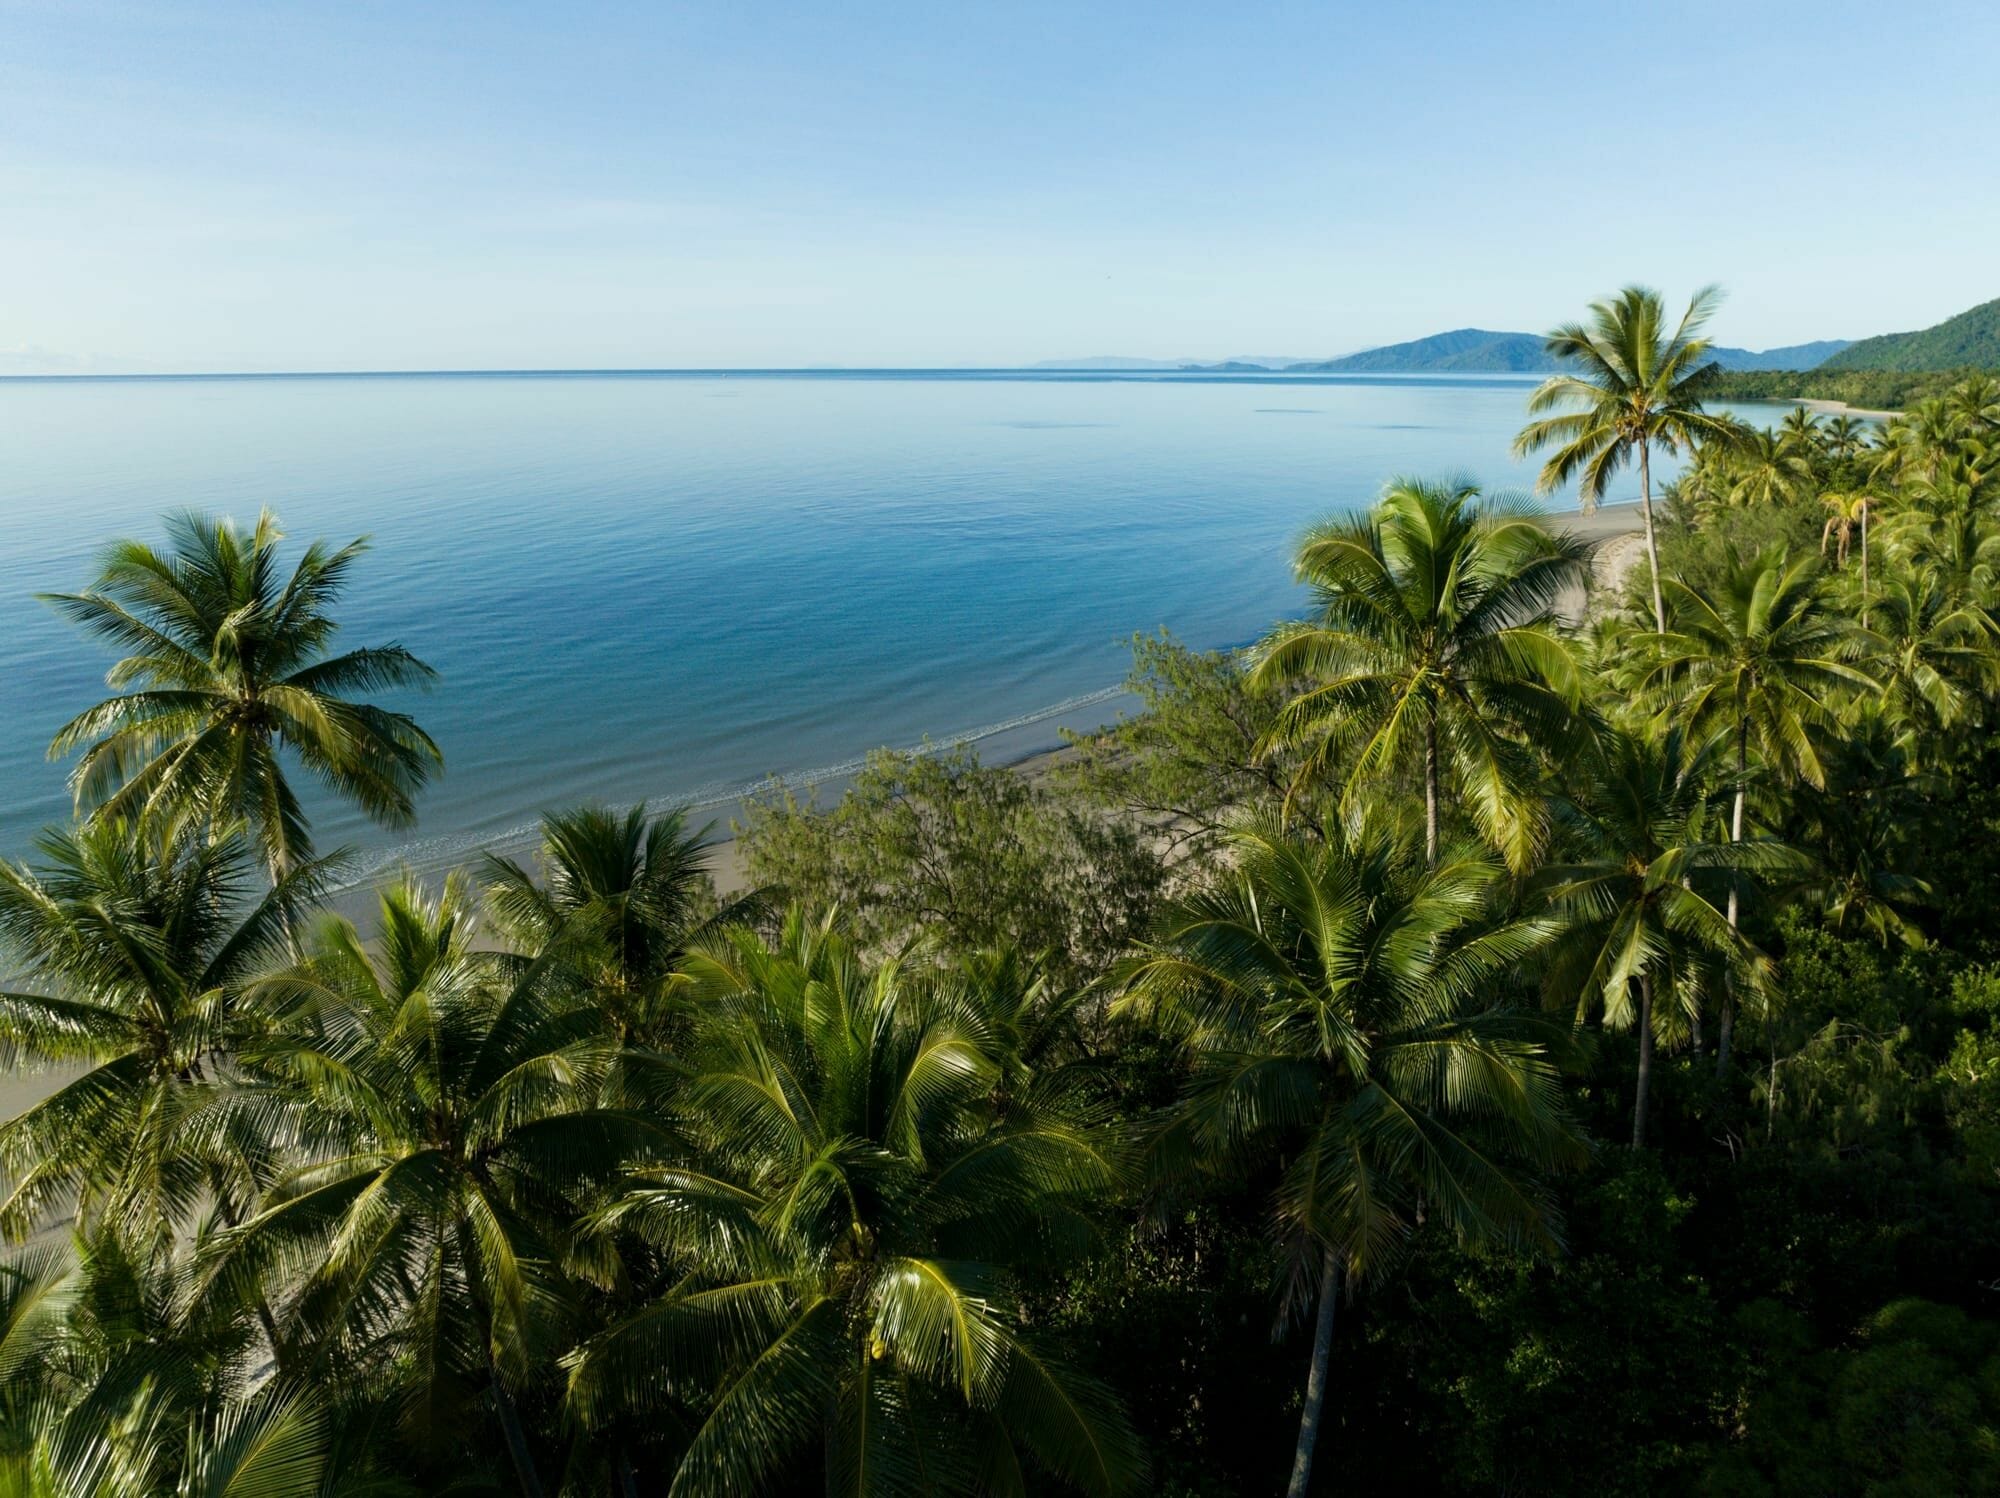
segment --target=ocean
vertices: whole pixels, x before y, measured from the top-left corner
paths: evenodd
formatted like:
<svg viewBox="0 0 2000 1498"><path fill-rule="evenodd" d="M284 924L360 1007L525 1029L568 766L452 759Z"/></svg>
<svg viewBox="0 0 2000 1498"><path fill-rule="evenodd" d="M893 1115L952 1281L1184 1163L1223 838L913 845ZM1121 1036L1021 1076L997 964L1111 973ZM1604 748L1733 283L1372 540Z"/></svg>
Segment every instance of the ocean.
<svg viewBox="0 0 2000 1498"><path fill-rule="evenodd" d="M44 758L53 730L100 697L109 656L32 595L85 586L102 545L124 535L158 540L161 515L186 507L250 520L268 504L284 522L288 558L310 537L373 539L342 608L342 646L400 641L442 672L435 692L401 701L442 744L448 769L423 796L416 830L390 834L313 795L317 844L360 848L364 873L403 860L428 868L524 835L541 809L582 801L691 803L720 819L765 776L834 784L869 748L971 739L988 758L1016 758L1120 712L1130 636L1163 629L1200 648L1242 645L1301 604L1287 566L1290 544L1310 521L1363 507L1391 475L1469 475L1492 489L1526 489L1534 471L1508 457L1531 381L1497 378L776 371L770 372L228 377L0 381L0 855L21 857L37 828L69 815L64 766Z"/></svg>

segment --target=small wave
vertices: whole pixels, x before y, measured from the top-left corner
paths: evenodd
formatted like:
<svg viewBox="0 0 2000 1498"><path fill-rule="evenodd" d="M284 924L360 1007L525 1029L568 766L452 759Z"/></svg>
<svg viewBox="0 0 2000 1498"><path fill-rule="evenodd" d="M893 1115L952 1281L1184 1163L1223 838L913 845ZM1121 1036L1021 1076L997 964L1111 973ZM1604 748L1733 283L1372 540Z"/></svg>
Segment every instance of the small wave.
<svg viewBox="0 0 2000 1498"><path fill-rule="evenodd" d="M359 857L349 865L349 877L336 888L342 892L364 888L385 873L406 867L423 872L456 866L474 853L517 851L530 847L539 839L541 824L538 816L497 832L471 832L416 839ZM611 809L621 813L643 803L662 810L678 807L690 813L716 811L773 788L803 790L859 772L868 762L866 754L833 764L747 781L713 781L676 796L616 804ZM1042 708L905 747L903 752L927 755L939 754L1115 699L1127 691L1122 684L1068 698Z"/></svg>

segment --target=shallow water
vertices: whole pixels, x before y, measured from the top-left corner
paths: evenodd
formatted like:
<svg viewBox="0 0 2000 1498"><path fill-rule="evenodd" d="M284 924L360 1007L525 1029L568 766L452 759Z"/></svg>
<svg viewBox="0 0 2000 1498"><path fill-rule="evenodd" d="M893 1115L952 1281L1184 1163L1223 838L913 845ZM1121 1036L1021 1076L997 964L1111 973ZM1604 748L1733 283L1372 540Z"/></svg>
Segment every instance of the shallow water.
<svg viewBox="0 0 2000 1498"><path fill-rule="evenodd" d="M64 770L42 754L56 726L98 698L107 657L31 596L86 583L97 547L122 534L156 538L161 513L188 506L243 518L271 504L293 538L373 536L344 608L343 645L401 641L440 669L444 684L412 706L444 748L449 770L424 796L415 834L388 834L315 800L317 842L432 863L521 827L541 808L579 800L693 800L722 807L765 774L828 775L874 746L979 734L988 755L1021 754L1116 712L1130 634L1164 627L1205 648L1244 643L1296 605L1287 547L1309 520L1364 504L1392 473L1469 473L1492 487L1526 486L1532 470L1508 459L1528 384L1517 380L781 373L0 381L0 853L18 857L37 827L68 815Z"/></svg>

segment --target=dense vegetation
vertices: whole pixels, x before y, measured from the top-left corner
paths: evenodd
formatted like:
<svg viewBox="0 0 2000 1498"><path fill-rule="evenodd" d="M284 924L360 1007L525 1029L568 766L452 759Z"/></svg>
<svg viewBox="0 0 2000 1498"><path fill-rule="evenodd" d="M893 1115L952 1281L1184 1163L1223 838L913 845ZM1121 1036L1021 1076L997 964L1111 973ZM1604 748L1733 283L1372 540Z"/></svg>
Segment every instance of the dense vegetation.
<svg viewBox="0 0 2000 1498"><path fill-rule="evenodd" d="M1712 401L1818 400L1841 402L1863 412L1897 412L1919 402L1948 394L1953 388L1982 371L1970 368L1907 372L1880 370L1831 370L1805 370L1718 371L1707 378L1703 398Z"/></svg>
<svg viewBox="0 0 2000 1498"><path fill-rule="evenodd" d="M1698 317L1673 330L1638 291L1556 338L1589 360L1542 404L1552 479L1691 445L1693 459L1659 497L1657 549L1577 619L1560 612L1588 577L1587 548L1462 486L1396 480L1370 512L1308 531L1296 560L1311 606L1242 659L1136 640L1137 715L1031 777L956 754L882 754L835 807L764 796L739 829L751 888L718 894L683 818L587 808L548 817L538 858L386 887L360 926L326 909L340 857L315 850L285 777L303 770L391 826L406 819L436 752L412 721L362 699L427 673L398 647L329 653L346 551L312 550L287 574L275 525L178 520L163 552L123 543L67 610L120 652L109 703L68 725L80 819L0 874L5 1060L52 1072L49 1097L0 1127L10 1256L0 1270L0 1491L25 1494L1244 1492L1332 1490L1929 1494L2000 1486L2000 930L2000 756L1989 731L2000 703L2000 386L1973 380L1879 428L1843 417L1747 433L1700 411Z"/></svg>
<svg viewBox="0 0 2000 1498"><path fill-rule="evenodd" d="M1855 342L1825 361L1827 370L1882 370L1906 372L1967 368L2000 368L2000 298L1972 308L1927 329L1914 332L1880 335Z"/></svg>

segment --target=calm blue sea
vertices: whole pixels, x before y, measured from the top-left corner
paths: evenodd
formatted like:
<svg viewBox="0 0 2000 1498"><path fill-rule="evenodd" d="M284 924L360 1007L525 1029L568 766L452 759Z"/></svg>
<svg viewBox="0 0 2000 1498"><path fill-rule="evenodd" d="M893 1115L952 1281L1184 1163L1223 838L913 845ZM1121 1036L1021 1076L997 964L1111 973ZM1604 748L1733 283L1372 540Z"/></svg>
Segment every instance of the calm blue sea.
<svg viewBox="0 0 2000 1498"><path fill-rule="evenodd" d="M106 657L31 595L85 584L97 548L122 534L156 538L161 513L188 506L248 519L270 504L293 539L373 537L345 608L345 643L400 641L440 668L443 686L414 705L449 760L409 840L317 803L319 842L432 864L516 833L542 808L575 801L691 800L722 808L765 775L831 776L872 747L978 735L988 755L1018 755L1113 715L1131 633L1167 628L1199 647L1242 644L1295 606L1287 546L1309 520L1364 504L1390 474L1468 472L1493 487L1524 487L1532 475L1507 457L1528 384L1506 379L1141 376L895 372L0 380L0 853L19 857L37 827L68 815L65 768L44 759L52 730L101 695Z"/></svg>

